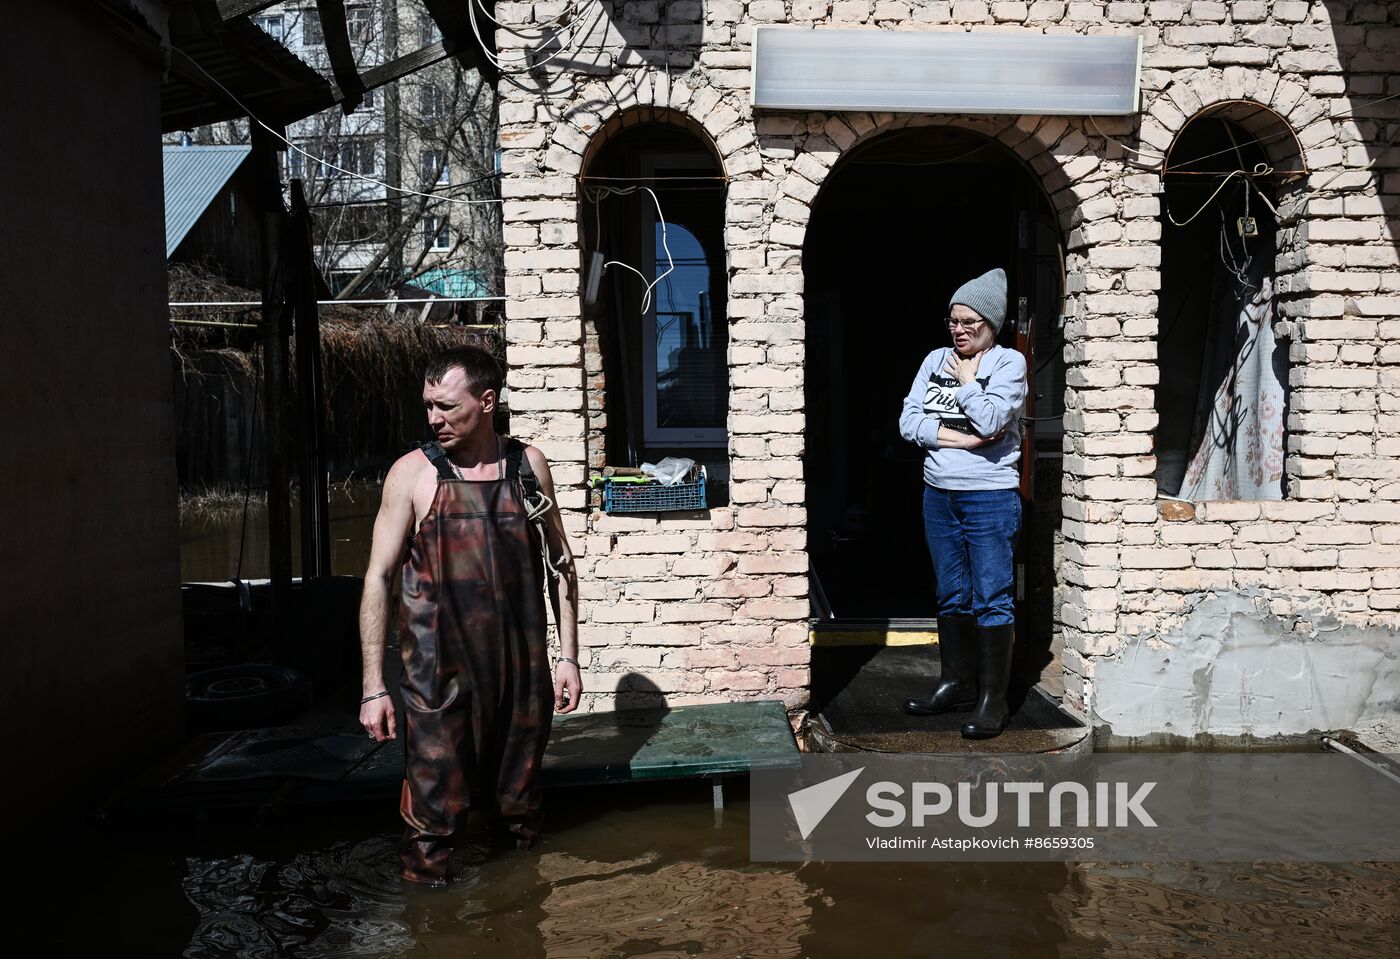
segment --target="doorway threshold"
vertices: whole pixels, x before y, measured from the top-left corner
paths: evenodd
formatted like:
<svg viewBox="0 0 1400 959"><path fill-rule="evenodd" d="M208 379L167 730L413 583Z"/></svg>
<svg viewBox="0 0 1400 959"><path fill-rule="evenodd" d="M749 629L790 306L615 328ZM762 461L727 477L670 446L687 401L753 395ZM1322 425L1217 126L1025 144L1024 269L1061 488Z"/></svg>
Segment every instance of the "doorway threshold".
<svg viewBox="0 0 1400 959"><path fill-rule="evenodd" d="M827 648L813 650L812 665L813 687L808 743L814 751L831 752L953 753L1055 752L1091 750L1090 728L1068 712L1039 685L1015 680L1007 693L1014 712L1004 733L991 740L964 740L960 729L969 717L969 712L952 712L929 716L910 716L902 708L906 699L926 697L942 672L936 646L895 648Z"/></svg>
<svg viewBox="0 0 1400 959"><path fill-rule="evenodd" d="M937 643L937 620L932 618L828 619L809 619L809 640L812 646L905 646L932 645Z"/></svg>

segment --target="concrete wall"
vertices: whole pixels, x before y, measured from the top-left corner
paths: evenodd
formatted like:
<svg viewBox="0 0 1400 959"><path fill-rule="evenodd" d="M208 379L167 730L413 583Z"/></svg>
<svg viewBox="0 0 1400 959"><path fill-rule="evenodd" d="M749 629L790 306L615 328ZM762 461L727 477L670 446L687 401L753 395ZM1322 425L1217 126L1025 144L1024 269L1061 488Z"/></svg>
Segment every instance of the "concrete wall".
<svg viewBox="0 0 1400 959"><path fill-rule="evenodd" d="M1343 118L1361 104L1398 92L1392 68L1400 51L1400 6L1370 3L843 2L699 0L695 2L584 4L581 50L537 72L501 82L511 423L556 461L568 523L583 551L584 647L592 689L586 705L609 704L619 683L650 689L672 702L769 696L802 706L808 681L803 435L803 241L810 212L832 167L857 144L907 125L951 124L983 133L1013 150L1038 177L1060 218L1067 249L1063 604L1059 611L1067 706L1104 727L1265 735L1311 729L1322 714L1290 705L1291 692L1369 648L1394 659L1400 588L1400 280L1395 242L1400 184L1395 151L1385 152L1400 123L1395 100ZM726 207L730 268L730 451L733 505L698 521L613 517L589 510L583 490L590 411L585 384L602 373L597 350L579 305L578 177L598 139L625 119L657 118L657 107L684 115L708 132L730 177ZM1183 504L1157 500L1153 446L1162 204L1153 160L1200 110L1236 99L1276 112L1269 123L1295 138L1311 173L1284 196L1276 267L1281 337L1291 343L1292 391L1284 501ZM1143 105L1139 116L1112 119L760 112L749 107L751 27L762 22L867 28L1141 34L1144 38ZM1254 646L1292 650L1299 634L1318 648L1292 680L1262 683L1280 708L1225 720L1213 705L1239 695L1240 683L1198 665L1231 640L1216 634L1219 603L1264 625L1240 633ZM1194 649L1160 668L1195 691L1168 716L1143 714L1140 657L1173 642ZM1391 678L1326 717L1334 728L1395 706ZM501 3L497 15L519 26L553 20L560 3ZM496 38L508 58L527 40L504 30ZM1322 620L1345 628L1307 632Z"/></svg>
<svg viewBox="0 0 1400 959"><path fill-rule="evenodd" d="M0 90L7 139L27 148L0 151L0 182L4 182L5 303L0 315L4 441L0 445L0 565L6 626L0 682L11 746L5 809L31 833L38 813L49 830L62 825L55 815L99 801L108 782L159 755L184 733L177 518L166 316L159 88L161 71L153 33L145 37L151 54L109 32L95 4L38 4L11 25L7 76Z"/></svg>

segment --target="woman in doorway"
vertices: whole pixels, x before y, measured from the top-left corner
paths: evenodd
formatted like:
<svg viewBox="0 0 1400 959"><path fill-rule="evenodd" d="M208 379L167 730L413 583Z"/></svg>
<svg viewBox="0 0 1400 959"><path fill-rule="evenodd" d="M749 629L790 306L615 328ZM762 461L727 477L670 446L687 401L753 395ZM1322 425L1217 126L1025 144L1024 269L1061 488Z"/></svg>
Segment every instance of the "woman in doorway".
<svg viewBox="0 0 1400 959"><path fill-rule="evenodd" d="M914 716L974 709L961 734L974 740L999 736L1010 717L1007 696L1014 641L1013 551L1021 524L1022 506L1019 494L1020 416L1027 393L1027 370L1023 354L994 343L1006 314L1007 286L1006 273L1000 267L965 283L952 297L946 322L954 345L933 350L924 360L903 405L899 428L904 439L927 450L923 465L923 516L926 538L935 570L941 677L928 699L907 699L904 710Z"/></svg>

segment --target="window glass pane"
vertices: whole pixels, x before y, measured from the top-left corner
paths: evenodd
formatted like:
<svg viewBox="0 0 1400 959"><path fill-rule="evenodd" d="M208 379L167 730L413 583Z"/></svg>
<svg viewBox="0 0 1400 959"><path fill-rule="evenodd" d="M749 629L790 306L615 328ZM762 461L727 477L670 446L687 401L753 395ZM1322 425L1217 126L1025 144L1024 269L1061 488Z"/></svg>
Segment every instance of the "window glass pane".
<svg viewBox="0 0 1400 959"><path fill-rule="evenodd" d="M254 23L275 40L281 42L284 37L284 20L282 16L271 15L267 16L254 17Z"/></svg>
<svg viewBox="0 0 1400 959"><path fill-rule="evenodd" d="M346 6L345 11L346 16L347 32L350 40L356 42L363 42L369 40L371 35L370 26L370 12L367 6Z"/></svg>
<svg viewBox="0 0 1400 959"><path fill-rule="evenodd" d="M302 16L302 44L307 45L319 45L324 43L324 37L319 12L312 10L304 10Z"/></svg>
<svg viewBox="0 0 1400 959"><path fill-rule="evenodd" d="M435 216L425 216L422 220L424 247L431 250L445 250L450 248L448 218Z"/></svg>
<svg viewBox="0 0 1400 959"><path fill-rule="evenodd" d="M436 23L432 18L426 15L419 16L419 33L420 45L425 46L436 42L441 39L441 35Z"/></svg>
<svg viewBox="0 0 1400 959"><path fill-rule="evenodd" d="M423 119L435 119L441 116L445 110L445 96L439 88L431 84L424 84L420 89L420 113Z"/></svg>
<svg viewBox="0 0 1400 959"><path fill-rule="evenodd" d="M658 428L721 428L725 427L726 378L724 350L719 347L711 301L710 267L701 243L691 231L678 223L669 223L663 236L662 224L655 223L656 276L661 279L655 290L656 424Z"/></svg>

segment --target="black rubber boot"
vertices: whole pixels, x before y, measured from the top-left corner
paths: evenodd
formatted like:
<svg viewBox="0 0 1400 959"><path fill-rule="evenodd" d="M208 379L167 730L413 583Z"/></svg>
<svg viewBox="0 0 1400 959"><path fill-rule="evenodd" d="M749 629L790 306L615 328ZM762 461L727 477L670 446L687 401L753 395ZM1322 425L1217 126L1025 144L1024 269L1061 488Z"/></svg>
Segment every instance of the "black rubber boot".
<svg viewBox="0 0 1400 959"><path fill-rule="evenodd" d="M976 656L974 646L976 625L975 618L970 616L946 616L938 618L938 629L940 664L940 680L927 699L906 699L904 706L905 712L912 715L932 715L950 711L966 711L976 704L978 693Z"/></svg>
<svg viewBox="0 0 1400 959"><path fill-rule="evenodd" d="M1010 717L1007 695L1011 672L1015 632L1014 623L997 626L977 626L980 696L972 717L962 728L962 736L971 739L988 739L1001 735Z"/></svg>

